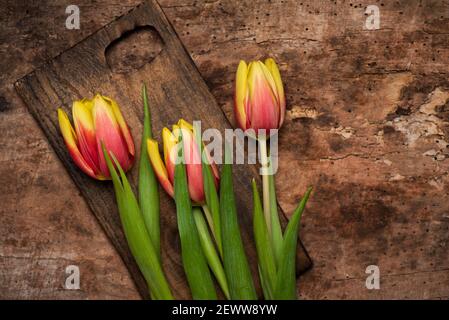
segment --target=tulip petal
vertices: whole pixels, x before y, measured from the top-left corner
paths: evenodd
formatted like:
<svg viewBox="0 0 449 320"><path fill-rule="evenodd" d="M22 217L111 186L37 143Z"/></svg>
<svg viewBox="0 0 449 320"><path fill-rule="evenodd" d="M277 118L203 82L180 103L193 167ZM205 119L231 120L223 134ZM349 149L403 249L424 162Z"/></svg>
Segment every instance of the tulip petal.
<svg viewBox="0 0 449 320"><path fill-rule="evenodd" d="M251 108L251 112L250 119L251 127L257 131L259 129L263 129L268 130L277 128L279 123L279 108L276 97L272 89L272 84L269 83L274 79L266 76L265 65L258 61L251 64L248 76L249 91Z"/></svg>
<svg viewBox="0 0 449 320"><path fill-rule="evenodd" d="M204 192L201 160L199 148L194 139L193 133L191 131L183 130L183 140L186 152L185 154L186 158L187 165L186 165L190 195L193 201L200 203L204 203ZM184 134L185 131L188 134Z"/></svg>
<svg viewBox="0 0 449 320"><path fill-rule="evenodd" d="M198 146L198 141L195 141L196 135L195 129L192 124L191 124L183 119L178 120L178 126L182 129L184 129L190 131L187 134L191 135L193 143L193 149L197 149L191 151L195 154L192 155L192 160L193 164L201 164L201 159L199 155L200 148ZM219 180L219 175L218 170L216 165L212 160L209 154L206 149L207 159L208 162L211 166L213 175L216 188L218 188ZM206 148L204 145L203 143L204 148ZM198 150L198 152L195 151Z"/></svg>
<svg viewBox="0 0 449 320"><path fill-rule="evenodd" d="M273 94L276 98L276 101L280 100L279 99L277 90L276 83L270 71L265 64L259 61L258 62L258 63L260 67L263 72L263 74L271 89Z"/></svg>
<svg viewBox="0 0 449 320"><path fill-rule="evenodd" d="M123 136L124 137L127 144L129 153L133 156L135 155L135 149L133 139L130 131L128 126L123 117L119 107L117 103L113 100L107 97L103 96L104 99L110 102L112 110L115 116L115 118L119 125Z"/></svg>
<svg viewBox="0 0 449 320"><path fill-rule="evenodd" d="M175 165L177 157L176 150L177 152L177 143L178 143L177 139L173 134L168 128L163 128L162 133L163 146L164 158L165 166L166 166L169 178L172 184L174 184L174 179Z"/></svg>
<svg viewBox="0 0 449 320"><path fill-rule="evenodd" d="M131 167L133 160L128 151L128 147L117 122L114 115L111 104L100 95L97 94L94 99L94 104L92 113L95 127L97 146L98 150L101 151L101 143L103 142L108 152L114 154L121 166L126 171ZM99 151L99 164L101 172L106 176L109 177L109 172L103 154Z"/></svg>
<svg viewBox="0 0 449 320"><path fill-rule="evenodd" d="M172 197L174 197L174 192L173 185L170 180L168 176L166 167L165 167L159 152L158 144L155 140L151 139L147 139L147 149L149 158L152 165L155 173L160 183L166 192Z"/></svg>
<svg viewBox="0 0 449 320"><path fill-rule="evenodd" d="M265 60L265 64L266 66L269 70L275 82L278 95L278 100L280 107L280 120L279 127L281 127L283 123L285 115L286 105L286 103L284 89L280 73L278 67L276 63L273 58L269 58Z"/></svg>
<svg viewBox="0 0 449 320"><path fill-rule="evenodd" d="M216 162L210 161L210 165L212 169L212 171L214 178L215 187L218 189L219 185L219 172L217 167L215 163Z"/></svg>
<svg viewBox="0 0 449 320"><path fill-rule="evenodd" d="M72 112L74 124L78 140L79 149L84 159L96 174L100 174L96 136L95 129L92 117L92 101L85 99L77 101L74 101L72 107Z"/></svg>
<svg viewBox="0 0 449 320"><path fill-rule="evenodd" d="M104 178L96 175L94 171L87 163L84 159L78 147L77 142L77 138L74 130L70 122L66 113L60 108L58 108L58 118L60 129L64 139L67 148L71 157L77 166L84 172L93 178L102 180Z"/></svg>
<svg viewBox="0 0 449 320"><path fill-rule="evenodd" d="M236 121L239 127L246 131L247 127L247 117L248 93L247 77L248 73L248 68L246 63L242 60L239 64L236 75L235 101L234 105L235 111Z"/></svg>
<svg viewBox="0 0 449 320"><path fill-rule="evenodd" d="M214 182L216 189L218 189L219 183L219 172L216 164L213 160L204 143L203 144L203 152L206 156L207 157L206 161L208 161L205 163L209 164L212 169L212 173L214 178Z"/></svg>
<svg viewBox="0 0 449 320"><path fill-rule="evenodd" d="M189 130L193 132L194 130L194 129L193 125L183 119L179 119L177 124L180 128Z"/></svg>
<svg viewBox="0 0 449 320"><path fill-rule="evenodd" d="M203 185L202 166L199 148L194 139L193 131L189 130L188 126L180 127L177 125L173 125L173 134L177 137L179 137L182 131L182 138L184 149L184 159L186 166L189 190L190 196L193 201L197 203L204 203L204 190Z"/></svg>

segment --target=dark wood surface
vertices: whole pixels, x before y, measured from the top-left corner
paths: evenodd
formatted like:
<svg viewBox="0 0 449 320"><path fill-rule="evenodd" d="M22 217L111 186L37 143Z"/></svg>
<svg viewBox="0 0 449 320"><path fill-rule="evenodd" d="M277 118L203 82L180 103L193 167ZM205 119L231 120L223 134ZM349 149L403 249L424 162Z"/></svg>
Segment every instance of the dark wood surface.
<svg viewBox="0 0 449 320"><path fill-rule="evenodd" d="M449 295L449 212L447 143L448 137L447 95L449 91L449 7L446 1L330 1L256 0L230 1L160 0L161 6L198 68L215 98L228 117L232 117L233 76L239 60L274 56L279 63L286 87L288 111L285 124L280 134L280 168L276 181L281 207L289 214L306 185L312 184L316 187L302 225L301 237L314 262L314 267L298 279L298 289L302 298L368 299L381 298L414 298L447 299ZM80 0L81 30L68 30L64 28L66 3L53 1L2 1L0 8L0 149L0 203L0 298L138 298L126 269L31 115L14 90L13 83L46 61L57 56L138 4L137 0L100 0L95 2ZM64 290L65 267L70 264L81 266L81 290ZM364 30L366 5L378 4L381 15L381 29L376 31ZM380 267L381 290L367 290L365 268L373 263Z"/></svg>
<svg viewBox="0 0 449 320"><path fill-rule="evenodd" d="M53 148L66 167L98 221L124 261L140 293L147 298L148 292L145 282L130 254L121 227L111 183L100 183L88 177L75 166L68 153L59 130L56 108L61 105L70 114L72 100L91 97L98 92L114 98L121 107L136 141L136 146L140 145L143 116L140 88L143 82L147 83L152 114L153 131L160 142L162 128L176 123L179 117L189 121L201 120L202 129L215 128L224 134L224 128L230 128L229 122L211 94L196 67L158 5L153 0L149 0L57 57L18 81L14 86L43 130ZM182 266L173 199L161 191L161 221L163 262L168 279L177 298L185 299L190 297ZM257 175L256 167L247 165L236 165L234 169L235 192L242 230L242 235L248 258L253 268L253 273L257 275L257 259L252 238L252 196L249 185L252 177ZM303 247L299 245L298 256L298 269L303 271L310 267L311 263ZM137 182L138 165L129 173ZM133 49L140 45L144 50Z"/></svg>

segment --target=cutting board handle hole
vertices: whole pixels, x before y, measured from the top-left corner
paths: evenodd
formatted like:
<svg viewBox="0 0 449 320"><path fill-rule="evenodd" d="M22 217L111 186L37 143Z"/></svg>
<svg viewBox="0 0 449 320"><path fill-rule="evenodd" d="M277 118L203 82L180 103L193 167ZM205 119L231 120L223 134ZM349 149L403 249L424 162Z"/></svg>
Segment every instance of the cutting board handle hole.
<svg viewBox="0 0 449 320"><path fill-rule="evenodd" d="M154 60L159 55L163 49L164 45L163 41L157 30L151 26L138 26L131 30L124 32L121 36L110 43L105 50L105 55L107 64L112 71L116 73L128 73L138 69Z"/></svg>

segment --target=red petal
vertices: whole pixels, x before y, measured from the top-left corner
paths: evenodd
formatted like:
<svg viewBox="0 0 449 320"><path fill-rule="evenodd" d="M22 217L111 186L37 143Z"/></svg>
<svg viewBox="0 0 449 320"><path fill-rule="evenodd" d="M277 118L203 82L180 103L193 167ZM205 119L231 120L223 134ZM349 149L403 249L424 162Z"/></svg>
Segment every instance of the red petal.
<svg viewBox="0 0 449 320"><path fill-rule="evenodd" d="M181 129L185 152L184 157L186 165L187 176L188 180L189 191L191 199L195 202L200 203L204 202L204 193L203 184L202 167L200 154L198 146L194 140L194 137L192 132L186 129Z"/></svg>
<svg viewBox="0 0 449 320"><path fill-rule="evenodd" d="M279 113L280 113L278 102L276 96L273 94L272 87L266 78L260 62L255 62L251 65L251 69L249 72L249 84L250 106L251 110L250 114L251 122L251 128L256 130L261 129L269 130L278 128L280 117Z"/></svg>
<svg viewBox="0 0 449 320"><path fill-rule="evenodd" d="M127 144L123 136L122 136L120 128L115 120L114 115L106 101L97 96L94 100L93 115L95 127L97 146L99 153L99 163L101 172L108 178L110 175L103 154L101 151L101 143L103 142L107 151L114 154L124 171L127 171L132 165L134 159L132 155L129 154Z"/></svg>

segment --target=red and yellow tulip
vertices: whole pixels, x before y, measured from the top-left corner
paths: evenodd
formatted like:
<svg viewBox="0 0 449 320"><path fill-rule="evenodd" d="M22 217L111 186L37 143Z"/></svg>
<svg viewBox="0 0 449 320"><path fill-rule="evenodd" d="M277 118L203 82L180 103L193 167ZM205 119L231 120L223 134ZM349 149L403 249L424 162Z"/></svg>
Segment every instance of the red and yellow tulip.
<svg viewBox="0 0 449 320"><path fill-rule="evenodd" d="M201 157L201 150L195 140L194 128L191 124L182 119L174 126L172 132L167 128L162 129L163 150L164 160L160 155L157 141L150 139L147 140L147 148L150 161L161 185L170 196L174 197L174 180L175 166L177 157L178 143L182 132L182 138L184 150L184 157L186 165L187 176L189 192L191 198L195 203L200 204L204 203L205 195L203 185L203 181ZM214 163L210 161L215 181L216 186L218 186L218 171Z"/></svg>
<svg viewBox="0 0 449 320"><path fill-rule="evenodd" d="M278 67L273 59L269 58L264 63L260 61L256 61L250 62L248 66L245 61L240 61L237 71L236 76L235 105L235 115L238 126L244 130L251 129L257 130L264 129L268 131L271 129L277 129L281 127L284 120L285 109L286 105L283 85Z"/></svg>
<svg viewBox="0 0 449 320"><path fill-rule="evenodd" d="M66 113L60 107L58 110L58 117L60 129L69 152L73 160L80 169L93 178L100 180L110 179L110 175L102 150L102 142L107 151L113 154L120 164L122 168L126 171L131 167L134 161L135 150L132 136L116 102L110 98L97 94L92 100L84 99L73 102L72 109L74 128L72 126Z"/></svg>

